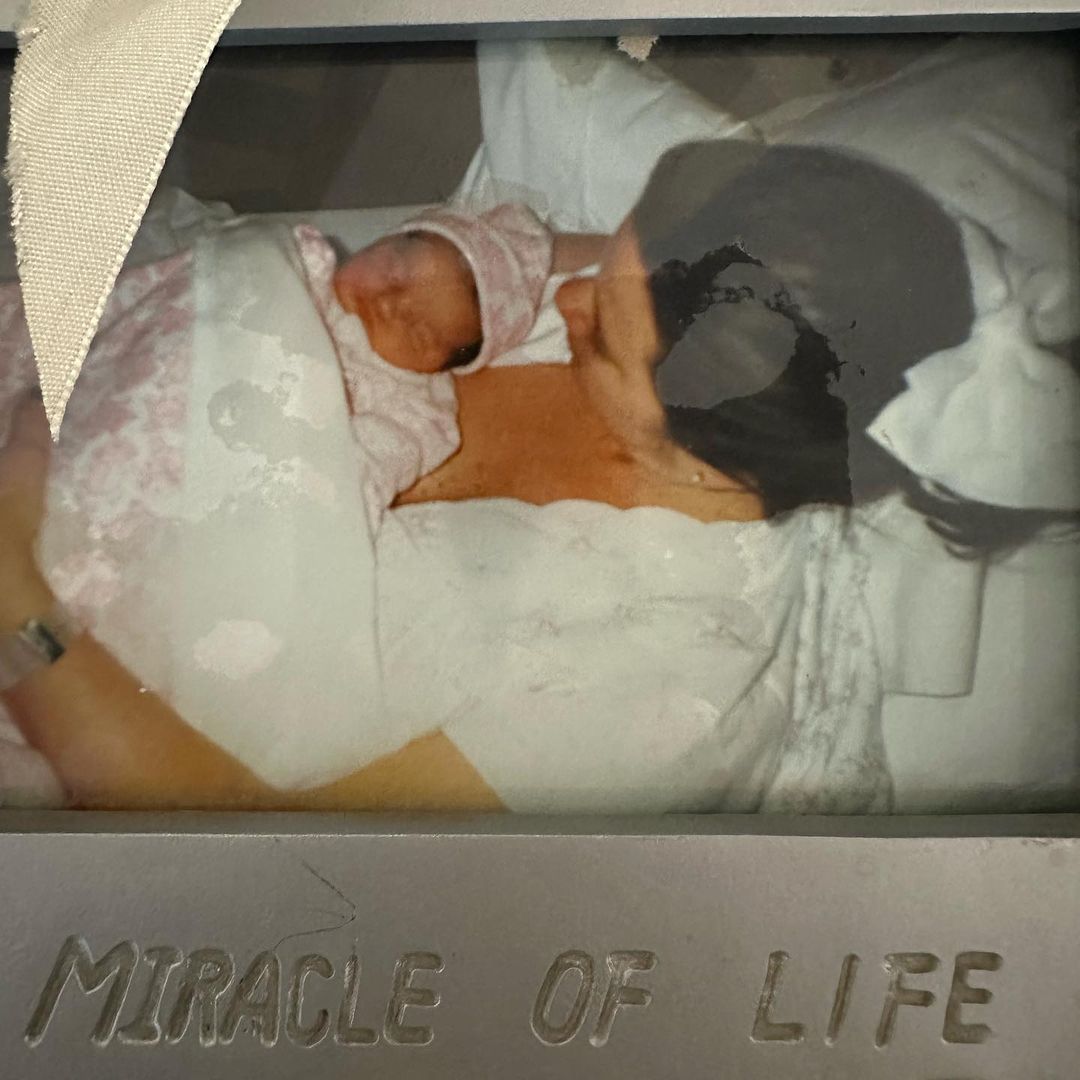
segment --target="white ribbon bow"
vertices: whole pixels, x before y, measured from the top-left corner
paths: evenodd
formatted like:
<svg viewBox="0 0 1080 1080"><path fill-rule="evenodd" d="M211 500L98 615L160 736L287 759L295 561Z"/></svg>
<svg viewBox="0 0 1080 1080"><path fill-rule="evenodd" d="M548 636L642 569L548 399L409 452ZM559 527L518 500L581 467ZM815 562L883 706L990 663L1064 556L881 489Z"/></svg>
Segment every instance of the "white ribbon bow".
<svg viewBox="0 0 1080 1080"><path fill-rule="evenodd" d="M31 0L19 33L20 49L13 80L8 169L13 195L12 218L25 310L49 421L55 437L109 295L155 187L173 139L211 53L241 0Z"/></svg>

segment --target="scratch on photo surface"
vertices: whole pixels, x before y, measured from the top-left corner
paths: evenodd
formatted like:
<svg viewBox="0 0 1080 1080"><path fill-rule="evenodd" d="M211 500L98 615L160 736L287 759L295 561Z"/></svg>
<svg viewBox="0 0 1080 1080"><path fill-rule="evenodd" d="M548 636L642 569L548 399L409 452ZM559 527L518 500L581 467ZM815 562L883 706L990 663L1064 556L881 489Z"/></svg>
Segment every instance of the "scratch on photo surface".
<svg viewBox="0 0 1080 1080"><path fill-rule="evenodd" d="M332 918L337 917L339 921L331 925L321 926L288 934L282 937L274 946L275 950L288 941L319 934L339 931L355 922L359 914L357 904L332 881L321 873L305 859L299 857L298 862L307 872L328 889L347 906L348 912L334 912L315 908L317 914L324 915ZM278 838L277 843L282 843Z"/></svg>

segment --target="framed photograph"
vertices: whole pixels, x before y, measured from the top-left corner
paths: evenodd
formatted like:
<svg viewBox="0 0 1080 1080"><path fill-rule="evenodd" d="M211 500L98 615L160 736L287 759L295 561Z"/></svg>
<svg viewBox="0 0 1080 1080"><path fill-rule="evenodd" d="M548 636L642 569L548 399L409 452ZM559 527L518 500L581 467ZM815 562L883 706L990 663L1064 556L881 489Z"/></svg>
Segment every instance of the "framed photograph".
<svg viewBox="0 0 1080 1080"><path fill-rule="evenodd" d="M9 229L0 240L0 903L0 1057L19 1080L52 1077L549 1077L1065 1080L1075 1075L1080 852L1080 10L1074 4L605 0L590 5L243 0L0 3Z"/></svg>

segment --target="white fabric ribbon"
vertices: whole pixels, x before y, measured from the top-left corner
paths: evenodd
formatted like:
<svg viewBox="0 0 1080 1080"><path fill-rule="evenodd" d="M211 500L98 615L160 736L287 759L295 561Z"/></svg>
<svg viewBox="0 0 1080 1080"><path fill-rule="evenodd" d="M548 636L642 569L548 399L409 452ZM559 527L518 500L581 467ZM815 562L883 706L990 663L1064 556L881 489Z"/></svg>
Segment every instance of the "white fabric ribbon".
<svg viewBox="0 0 1080 1080"><path fill-rule="evenodd" d="M972 260L982 305L966 342L931 355L906 373L907 389L885 407L868 429L870 436L917 475L963 497L983 503L1014 509L1065 511L1080 509L1080 379L1070 363L1037 341L1028 307L1001 272L996 272L988 249ZM969 251L991 243L985 233L980 240L969 225L964 228Z"/></svg>
<svg viewBox="0 0 1080 1080"><path fill-rule="evenodd" d="M178 128L211 53L241 0L31 0L19 32L20 48L13 83L8 169L13 194L12 219L26 314L50 425L55 437L110 292L142 218Z"/></svg>

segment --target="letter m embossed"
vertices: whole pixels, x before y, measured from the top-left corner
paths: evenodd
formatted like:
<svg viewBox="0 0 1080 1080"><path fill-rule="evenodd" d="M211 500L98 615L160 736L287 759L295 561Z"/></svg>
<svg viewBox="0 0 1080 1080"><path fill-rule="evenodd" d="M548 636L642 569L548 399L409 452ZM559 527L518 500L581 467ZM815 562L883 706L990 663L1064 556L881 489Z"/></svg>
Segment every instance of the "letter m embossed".
<svg viewBox="0 0 1080 1080"><path fill-rule="evenodd" d="M95 963L87 942L82 938L71 936L64 942L24 1034L25 1041L32 1048L41 1043L56 1010L63 990L73 973L81 990L88 994L101 989L109 980L113 980L97 1022L90 1035L91 1042L100 1046L107 1045L113 1037L132 979L138 956L138 949L133 942L125 941L116 945L100 960Z"/></svg>

